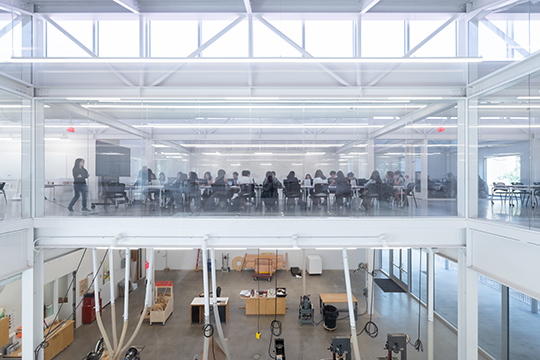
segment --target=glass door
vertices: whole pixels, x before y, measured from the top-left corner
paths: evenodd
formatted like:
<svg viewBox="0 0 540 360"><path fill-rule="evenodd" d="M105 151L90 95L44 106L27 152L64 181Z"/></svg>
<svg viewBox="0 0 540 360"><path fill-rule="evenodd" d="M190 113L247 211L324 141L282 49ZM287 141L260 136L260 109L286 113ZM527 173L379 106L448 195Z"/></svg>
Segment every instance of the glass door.
<svg viewBox="0 0 540 360"><path fill-rule="evenodd" d="M408 289L409 277L409 259L410 253L408 249L392 249L391 254L391 277L400 285L405 289Z"/></svg>

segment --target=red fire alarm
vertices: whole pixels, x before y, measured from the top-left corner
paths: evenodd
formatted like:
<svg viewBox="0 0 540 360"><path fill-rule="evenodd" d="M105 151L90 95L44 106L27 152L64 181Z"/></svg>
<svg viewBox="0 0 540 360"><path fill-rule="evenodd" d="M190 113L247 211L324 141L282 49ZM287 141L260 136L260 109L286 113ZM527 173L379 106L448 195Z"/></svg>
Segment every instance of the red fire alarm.
<svg viewBox="0 0 540 360"><path fill-rule="evenodd" d="M68 127L67 130L69 132L74 133L75 131L76 130L72 127Z"/></svg>
<svg viewBox="0 0 540 360"><path fill-rule="evenodd" d="M444 131L446 129L443 127L439 127L438 130L439 133Z"/></svg>

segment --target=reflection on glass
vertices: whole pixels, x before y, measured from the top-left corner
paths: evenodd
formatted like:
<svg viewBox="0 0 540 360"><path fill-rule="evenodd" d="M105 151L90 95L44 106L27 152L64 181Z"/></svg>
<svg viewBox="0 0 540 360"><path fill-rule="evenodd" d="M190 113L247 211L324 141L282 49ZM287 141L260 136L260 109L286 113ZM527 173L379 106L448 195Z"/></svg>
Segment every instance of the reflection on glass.
<svg viewBox="0 0 540 360"><path fill-rule="evenodd" d="M412 295L413 294L420 299L423 303L427 304L427 257L425 253L418 249L411 249L411 282L410 287Z"/></svg>
<svg viewBox="0 0 540 360"><path fill-rule="evenodd" d="M538 300L513 289L509 289L509 359L523 359L532 360L537 358L537 352L532 344L535 344L540 334L540 321L538 313Z"/></svg>
<svg viewBox="0 0 540 360"><path fill-rule="evenodd" d="M478 341L479 345L492 356L497 359L501 359L501 284L482 275L478 275Z"/></svg>
<svg viewBox="0 0 540 360"><path fill-rule="evenodd" d="M456 263L435 254L434 271L435 275L434 296L434 306L435 311L452 325L457 328L457 311L458 275L458 268Z"/></svg>

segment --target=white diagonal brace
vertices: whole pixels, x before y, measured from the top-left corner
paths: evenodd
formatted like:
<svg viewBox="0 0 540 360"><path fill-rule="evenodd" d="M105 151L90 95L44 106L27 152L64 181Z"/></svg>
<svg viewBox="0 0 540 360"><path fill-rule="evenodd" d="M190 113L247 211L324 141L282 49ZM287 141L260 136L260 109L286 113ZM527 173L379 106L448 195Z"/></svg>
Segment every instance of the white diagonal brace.
<svg viewBox="0 0 540 360"><path fill-rule="evenodd" d="M244 3L246 10L247 13L250 14L252 13L252 10L250 0L244 0Z"/></svg>
<svg viewBox="0 0 540 360"><path fill-rule="evenodd" d="M12 29L20 23L21 19L21 17L19 16L17 16L9 23L3 28L0 31L0 38L1 38L11 31Z"/></svg>
<svg viewBox="0 0 540 360"><path fill-rule="evenodd" d="M483 19L485 16L494 11L500 10L503 8L515 5L519 3L523 2L523 0L501 0L493 2L492 0L477 0L472 2L472 9L466 16L466 20L469 21L475 18L479 20Z"/></svg>
<svg viewBox="0 0 540 360"><path fill-rule="evenodd" d="M247 15L240 15L240 16L217 34L202 45L196 50L186 57L189 59L194 58L204 51L207 48L215 42L233 28L244 19ZM150 86L156 86L160 84L185 65L185 63L179 63L179 64L162 76L152 83Z"/></svg>
<svg viewBox="0 0 540 360"><path fill-rule="evenodd" d="M261 23L267 27L281 38L292 46L306 57L313 58L313 56L295 42L288 37L276 28L266 20L260 15L254 15ZM346 81L322 64L318 63L317 65L323 70L341 84L345 86L351 86Z"/></svg>
<svg viewBox="0 0 540 360"><path fill-rule="evenodd" d="M369 133L368 137L371 139L374 139L404 127L404 126L409 125L422 120L428 117L439 113L455 106L457 102L451 102L447 103L434 103L430 104L425 107L407 115L381 128Z"/></svg>
<svg viewBox="0 0 540 360"><path fill-rule="evenodd" d="M89 55L94 58L99 57L93 51L89 49L53 20L49 16L45 15L38 15L47 21L63 34L69 38L73 42ZM103 63L104 66L108 68L108 69L128 86L135 86L130 81L119 72L115 69L109 64Z"/></svg>
<svg viewBox="0 0 540 360"><path fill-rule="evenodd" d="M130 11L136 14L139 14L139 10L138 6L135 2L134 0L112 0L116 3Z"/></svg>
<svg viewBox="0 0 540 360"><path fill-rule="evenodd" d="M449 25L464 15L462 14L456 14L451 17L443 24L433 32L425 38L417 45L403 56L403 58L408 58L417 51L428 42L432 39ZM394 63L385 70L371 81L367 86L373 86L376 84L397 67L401 63Z"/></svg>
<svg viewBox="0 0 540 360"><path fill-rule="evenodd" d="M530 55L530 53L517 43L514 39L509 36L490 21L489 20L484 18L484 19L480 21L490 30L503 40L515 50L521 54L522 56L526 57Z"/></svg>
<svg viewBox="0 0 540 360"><path fill-rule="evenodd" d="M363 15L373 8L376 5L381 1L379 0L364 0L362 3L362 7L360 13L360 15Z"/></svg>

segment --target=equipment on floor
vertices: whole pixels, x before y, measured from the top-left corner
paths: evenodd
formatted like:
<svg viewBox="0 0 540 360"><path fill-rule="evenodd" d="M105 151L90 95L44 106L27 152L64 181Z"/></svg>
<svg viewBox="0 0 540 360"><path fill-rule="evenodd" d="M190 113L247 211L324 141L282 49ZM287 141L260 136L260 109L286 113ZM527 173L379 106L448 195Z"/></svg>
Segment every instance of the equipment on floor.
<svg viewBox="0 0 540 360"><path fill-rule="evenodd" d="M387 333L387 341L385 345L385 349L388 350L388 360L392 360L391 353L393 352L397 354L401 353L401 360L407 360L407 349L406 347L409 340L408 336L406 334L398 333Z"/></svg>
<svg viewBox="0 0 540 360"><path fill-rule="evenodd" d="M201 254L202 250L200 249L198 249L197 253L196 264L195 271L197 272L200 268L200 261L202 253Z"/></svg>
<svg viewBox="0 0 540 360"><path fill-rule="evenodd" d="M303 325L304 323L308 324L315 325L314 320L314 310L310 299L310 295L304 295L300 297L299 314L299 321L300 325Z"/></svg>
<svg viewBox="0 0 540 360"><path fill-rule="evenodd" d="M230 271L229 262L229 254L225 255L226 254L222 254L222 272L228 272Z"/></svg>
<svg viewBox="0 0 540 360"><path fill-rule="evenodd" d="M333 353L333 360L343 359L344 360L351 360L351 342L350 337L340 336L333 336L331 345L328 349Z"/></svg>
<svg viewBox="0 0 540 360"><path fill-rule="evenodd" d="M336 307L332 305L324 305L323 310L323 315L324 321L323 326L326 330L331 331L335 330L337 326L337 319L339 315L339 313Z"/></svg>
<svg viewBox="0 0 540 360"><path fill-rule="evenodd" d="M133 347L132 347L126 352L125 359L126 360L140 360L139 352L137 348Z"/></svg>
<svg viewBox="0 0 540 360"><path fill-rule="evenodd" d="M94 351L91 352L87 354L86 359L87 360L100 360L103 354L104 348L104 340L102 337L96 344Z"/></svg>
<svg viewBox="0 0 540 360"><path fill-rule="evenodd" d="M276 338L275 341L275 360L285 360L284 341L284 339L280 338Z"/></svg>

